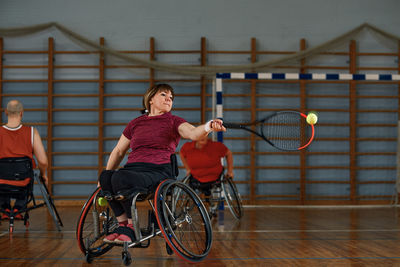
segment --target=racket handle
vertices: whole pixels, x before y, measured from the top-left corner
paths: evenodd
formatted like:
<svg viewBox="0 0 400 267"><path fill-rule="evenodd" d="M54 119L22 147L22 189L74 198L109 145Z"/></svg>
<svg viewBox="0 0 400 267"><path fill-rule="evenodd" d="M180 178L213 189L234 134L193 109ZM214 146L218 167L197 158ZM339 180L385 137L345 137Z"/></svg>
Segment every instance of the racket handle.
<svg viewBox="0 0 400 267"><path fill-rule="evenodd" d="M223 123L223 126L226 128L240 129L243 127L239 124L229 123Z"/></svg>

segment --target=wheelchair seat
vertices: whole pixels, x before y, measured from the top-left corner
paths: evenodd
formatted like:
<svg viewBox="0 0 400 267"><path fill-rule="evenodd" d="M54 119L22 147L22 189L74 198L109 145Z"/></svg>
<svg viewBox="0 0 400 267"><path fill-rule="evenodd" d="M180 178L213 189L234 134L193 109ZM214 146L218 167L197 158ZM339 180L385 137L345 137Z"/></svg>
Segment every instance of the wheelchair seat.
<svg viewBox="0 0 400 267"><path fill-rule="evenodd" d="M6 158L0 159L0 194L4 203L0 210L3 214L3 219L9 219L11 223L10 231L12 229L14 219L23 219L26 226L27 222L27 214L22 218L22 213L26 211L27 203L32 199L33 179L33 169L32 160L28 157L22 157ZM11 198L18 199L18 209L11 208L11 206L8 207Z"/></svg>
<svg viewBox="0 0 400 267"><path fill-rule="evenodd" d="M104 198L108 200L108 201L113 200L121 201L131 199L136 196L138 196L136 201L143 201L147 200L153 196L154 190L146 189L148 188L140 187L141 188L135 187L137 188L133 188L120 191L116 195L112 195L110 192L102 190L101 194L105 197Z"/></svg>
<svg viewBox="0 0 400 267"><path fill-rule="evenodd" d="M12 195L24 194L28 193L28 190L31 189L33 182L33 169L32 160L28 157L22 157L18 158L6 158L0 159L0 190L1 194Z"/></svg>

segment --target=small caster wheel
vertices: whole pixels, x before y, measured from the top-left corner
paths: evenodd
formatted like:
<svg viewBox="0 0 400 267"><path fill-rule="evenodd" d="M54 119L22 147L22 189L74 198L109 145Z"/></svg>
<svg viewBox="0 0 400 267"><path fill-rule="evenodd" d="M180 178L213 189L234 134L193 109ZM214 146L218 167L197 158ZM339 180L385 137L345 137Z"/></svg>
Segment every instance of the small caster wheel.
<svg viewBox="0 0 400 267"><path fill-rule="evenodd" d="M122 257L123 263L125 266L129 266L132 262L132 260L131 256L129 252L124 252L126 251L122 252Z"/></svg>
<svg viewBox="0 0 400 267"><path fill-rule="evenodd" d="M168 244L166 241L166 250L168 255L172 255L174 253L172 249Z"/></svg>
<svg viewBox="0 0 400 267"><path fill-rule="evenodd" d="M92 264L93 260L92 256L88 253L86 253L85 258L86 262L90 264L91 262Z"/></svg>

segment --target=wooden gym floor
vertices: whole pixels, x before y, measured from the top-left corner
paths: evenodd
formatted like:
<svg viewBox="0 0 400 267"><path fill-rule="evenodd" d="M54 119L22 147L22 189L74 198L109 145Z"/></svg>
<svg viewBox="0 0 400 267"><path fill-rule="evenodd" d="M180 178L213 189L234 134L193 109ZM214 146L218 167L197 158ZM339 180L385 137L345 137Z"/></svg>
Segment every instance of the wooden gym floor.
<svg viewBox="0 0 400 267"><path fill-rule="evenodd" d="M244 217L239 221L234 220L228 209L213 220L214 238L211 252L205 260L194 266L360 266L400 266L400 229L398 208L386 206L349 208L331 207L308 208L304 207L260 207L254 208L246 207ZM8 221L3 221L0 227L0 266L121 266L121 247L116 247L102 257L96 258L92 264L87 264L78 248L75 236L76 222L80 212L80 207L59 207L58 210L65 225L60 233L55 228L46 208L42 208L31 211L30 227L27 231L21 221L16 222L14 234L8 235ZM165 243L161 237L152 238L150 247L146 249L134 248L130 250L133 260L132 266L192 266L173 255L169 256L165 250Z"/></svg>

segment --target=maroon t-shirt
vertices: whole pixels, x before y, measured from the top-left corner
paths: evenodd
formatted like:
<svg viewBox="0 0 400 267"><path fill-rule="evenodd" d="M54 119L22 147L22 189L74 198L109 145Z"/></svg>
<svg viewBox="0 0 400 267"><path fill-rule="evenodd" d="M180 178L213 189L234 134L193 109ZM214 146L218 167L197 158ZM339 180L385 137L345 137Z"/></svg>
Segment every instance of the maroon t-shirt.
<svg viewBox="0 0 400 267"><path fill-rule="evenodd" d="M144 162L158 164L170 163L170 155L175 152L175 151L180 139L180 135L178 129L179 125L187 121L182 118L175 116L169 112L158 116L153 116L143 115L133 120L128 124L123 132L124 136L130 140L130 145L131 151L128 157L127 163L140 162Z"/></svg>

